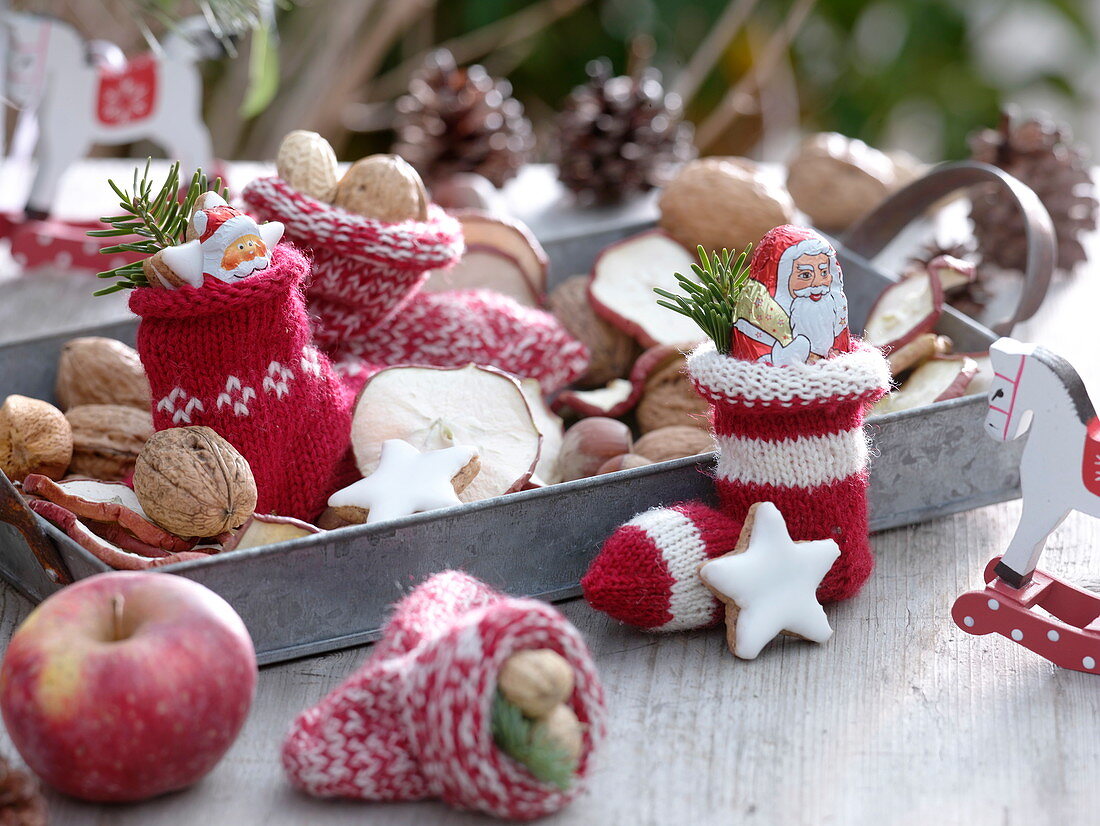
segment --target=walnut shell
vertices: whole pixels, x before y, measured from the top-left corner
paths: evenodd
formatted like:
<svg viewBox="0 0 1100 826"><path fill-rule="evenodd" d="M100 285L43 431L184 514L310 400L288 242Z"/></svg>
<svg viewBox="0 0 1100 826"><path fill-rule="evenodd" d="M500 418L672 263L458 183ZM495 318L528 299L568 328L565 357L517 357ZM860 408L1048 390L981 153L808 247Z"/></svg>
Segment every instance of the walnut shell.
<svg viewBox="0 0 1100 826"><path fill-rule="evenodd" d="M55 480L63 477L71 461L73 445L71 428L63 413L47 402L18 395L9 395L0 408L0 468L13 482L21 482L31 473L41 474Z"/></svg>
<svg viewBox="0 0 1100 826"><path fill-rule="evenodd" d="M305 195L324 202L330 202L335 193L338 180L338 163L334 150L327 140L316 132L304 130L296 130L287 134L280 145L276 161L277 173L280 178L292 187Z"/></svg>
<svg viewBox="0 0 1100 826"><path fill-rule="evenodd" d="M546 716L557 706L570 698L574 688L574 676L572 668L566 659L551 649L531 649L518 652L505 661L498 675L498 686L502 695L521 710L527 717L538 718Z"/></svg>
<svg viewBox="0 0 1100 826"><path fill-rule="evenodd" d="M643 434L665 427L682 425L705 429L709 426L708 417L709 406L692 385L686 370L686 357L681 354L677 354L651 373L646 380L643 395L636 409L636 417L639 428Z"/></svg>
<svg viewBox="0 0 1100 826"><path fill-rule="evenodd" d="M132 472L139 452L154 432L151 413L133 407L105 404L88 404L70 408L65 415L72 427L73 453L69 473L105 481L120 481Z"/></svg>
<svg viewBox="0 0 1100 826"><path fill-rule="evenodd" d="M591 355L588 368L577 384L584 387L603 387L614 379L627 376L641 349L633 337L610 324L594 312L588 296L588 287L590 279L589 275L577 275L569 278L552 291L548 298L549 308L569 333L586 345Z"/></svg>
<svg viewBox="0 0 1100 826"><path fill-rule="evenodd" d="M136 350L117 340L100 337L83 337L70 340L63 346L59 360L55 392L58 404L64 411L80 405L95 404L123 405L148 411L151 407L151 392L145 372Z"/></svg>
<svg viewBox="0 0 1100 826"><path fill-rule="evenodd" d="M786 189L764 179L754 163L746 159L712 157L689 162L664 189L659 200L661 215L660 226L690 251L701 245L707 250L741 249L750 243L755 244L768 231L779 225L790 223L794 216L794 206Z"/></svg>
<svg viewBox="0 0 1100 826"><path fill-rule="evenodd" d="M159 431L147 442L138 455L133 478L134 490L147 516L154 522L170 532L184 537L210 537L238 527L253 514L257 500L256 483L248 463L235 448L209 427L189 426Z"/></svg>
<svg viewBox="0 0 1100 826"><path fill-rule="evenodd" d="M374 219L387 222L398 222L412 220L423 221L427 219L427 194L421 178L412 166L397 155L372 155L358 161L349 168L337 186L333 204L346 210Z"/></svg>
<svg viewBox="0 0 1100 826"><path fill-rule="evenodd" d="M625 453L608 460L601 465L597 471L596 475L602 475L623 470L646 466L653 464L653 461L643 456L633 453Z"/></svg>
<svg viewBox="0 0 1100 826"><path fill-rule="evenodd" d="M788 165L787 187L796 205L810 216L815 226L829 232L838 232L844 230L872 209L898 186L899 180L894 161L883 153L858 140L851 139L837 133L820 133L806 138Z"/></svg>
<svg viewBox="0 0 1100 826"><path fill-rule="evenodd" d="M632 452L656 462L668 461L715 450L715 441L709 432L690 426L670 426L651 431L636 441Z"/></svg>

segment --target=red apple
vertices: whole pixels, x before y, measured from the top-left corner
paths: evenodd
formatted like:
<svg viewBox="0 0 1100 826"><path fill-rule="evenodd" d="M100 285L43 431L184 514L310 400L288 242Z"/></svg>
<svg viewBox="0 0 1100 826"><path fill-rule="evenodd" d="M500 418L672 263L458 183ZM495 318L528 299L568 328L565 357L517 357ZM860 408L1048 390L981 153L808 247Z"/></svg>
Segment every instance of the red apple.
<svg viewBox="0 0 1100 826"><path fill-rule="evenodd" d="M143 799L191 785L210 771L233 743L248 714L256 685L257 667L253 645L243 622L224 599L198 583L178 576L152 572L112 572L93 576L63 589L40 604L14 633L0 668L0 710L13 743L30 768L51 786L71 796L94 801L129 801Z"/></svg>

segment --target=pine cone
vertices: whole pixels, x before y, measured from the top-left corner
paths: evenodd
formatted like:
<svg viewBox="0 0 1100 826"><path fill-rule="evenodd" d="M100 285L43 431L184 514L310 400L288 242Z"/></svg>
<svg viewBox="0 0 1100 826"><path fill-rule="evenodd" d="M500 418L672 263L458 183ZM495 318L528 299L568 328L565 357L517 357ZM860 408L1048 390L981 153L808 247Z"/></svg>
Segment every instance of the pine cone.
<svg viewBox="0 0 1100 826"><path fill-rule="evenodd" d="M413 76L408 93L397 101L396 141L392 150L413 165L429 185L443 181L456 173L469 172L480 174L499 187L516 174L534 147L534 137L530 121L523 116L523 106L511 96L511 85L505 80L492 78L479 64L459 69L448 50L437 50L428 57L423 68Z"/></svg>
<svg viewBox="0 0 1100 826"><path fill-rule="evenodd" d="M0 758L0 826L45 826L48 820L46 802L40 791L36 782L28 773L12 768L7 760Z"/></svg>
<svg viewBox="0 0 1100 826"><path fill-rule="evenodd" d="M1014 124L1012 113L1004 112L998 130L986 129L970 136L972 159L1000 167L1032 188L1050 213L1057 237L1057 266L1067 272L1087 258L1079 238L1080 233L1097 228L1097 199L1082 147L1074 144L1067 128L1047 118L1032 117ZM1023 270L1026 259L1026 244L1022 219L1009 198L993 187L975 188L972 197L971 217L983 259L1008 269Z"/></svg>
<svg viewBox="0 0 1100 826"><path fill-rule="evenodd" d="M630 195L665 185L681 165L696 156L691 123L683 122L680 96L664 92L660 72L648 68L638 77L612 76L610 60L602 59L589 62L586 68L589 80L571 93L557 119L559 177L566 187L586 199L604 202L618 201Z"/></svg>

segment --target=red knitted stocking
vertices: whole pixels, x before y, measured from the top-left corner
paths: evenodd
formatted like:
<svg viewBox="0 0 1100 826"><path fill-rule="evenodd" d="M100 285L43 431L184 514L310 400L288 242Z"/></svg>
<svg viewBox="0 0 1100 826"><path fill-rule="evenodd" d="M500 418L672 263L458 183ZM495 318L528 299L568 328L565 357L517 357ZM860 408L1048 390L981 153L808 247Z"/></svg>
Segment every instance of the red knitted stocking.
<svg viewBox="0 0 1100 826"><path fill-rule="evenodd" d="M292 726L283 748L283 765L292 783L309 794L360 798L375 801L413 800L436 796L455 806L524 821L555 812L576 797L590 768L591 756L604 731L603 694L589 653L580 635L555 609L538 601L505 597L463 573L450 571L433 576L399 604L383 635L363 667L316 706L303 712ZM578 778L566 792L539 781L495 746L490 729L490 713L500 667L511 654L530 648L551 648L573 665L576 686L571 705L586 728Z"/></svg>
<svg viewBox="0 0 1100 826"><path fill-rule="evenodd" d="M309 519L317 517L332 490L355 476L348 459L351 394L334 373L328 359L310 344L310 330L299 286L309 270L305 257L289 246L276 247L270 268L232 284L209 278L201 288L138 288L131 293L130 309L142 319L136 344L152 388L154 425L158 430L181 425L207 425L228 440L249 462L258 485L258 511Z"/></svg>
<svg viewBox="0 0 1100 826"><path fill-rule="evenodd" d="M647 511L619 529L608 539L582 581L586 597L593 606L626 623L650 630L677 630L713 624L721 617L721 606L696 576L699 563L732 550L749 507L756 502L771 501L782 511L793 540L836 539L842 553L817 590L823 603L855 596L874 566L868 538L866 498L868 452L862 425L865 410L889 388L889 371L879 351L858 343L852 351L816 363L775 366L718 355L712 345L701 346L688 358L688 371L697 390L710 402L718 449L715 479L722 511L721 515L697 503Z"/></svg>

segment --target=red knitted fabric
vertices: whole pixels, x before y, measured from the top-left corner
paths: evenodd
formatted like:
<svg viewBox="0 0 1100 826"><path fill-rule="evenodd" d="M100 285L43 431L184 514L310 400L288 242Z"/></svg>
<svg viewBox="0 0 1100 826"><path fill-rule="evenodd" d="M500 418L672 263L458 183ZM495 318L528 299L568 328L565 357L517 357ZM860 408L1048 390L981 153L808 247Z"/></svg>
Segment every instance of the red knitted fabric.
<svg viewBox="0 0 1100 826"><path fill-rule="evenodd" d="M285 224L287 238L312 254L313 279L306 287L312 312L331 322L318 331L317 344L327 350L338 350L341 338L326 338L322 333L337 327L335 320L347 315L355 320L346 329L361 336L394 314L417 293L433 269L451 268L461 257L464 242L458 221L432 205L428 221L390 223L362 217L305 195L274 176L252 180L240 194L248 210L262 221L277 220Z"/></svg>
<svg viewBox="0 0 1100 826"><path fill-rule="evenodd" d="M257 511L313 520L323 509L330 492L356 477L348 448L352 396L334 372L327 358L310 344L310 330L300 286L309 269L305 258L293 248L282 244L274 252L271 267L232 284L209 278L200 289L185 286L175 290L138 287L130 296L130 309L141 318L136 344L152 390L154 424L157 430L186 425L208 425L231 443L249 461L258 486Z"/></svg>
<svg viewBox="0 0 1100 826"><path fill-rule="evenodd" d="M689 502L666 508L656 508L640 514L617 530L606 542L581 581L585 597L592 606L618 620L643 629L655 631L687 630L718 623L723 615L721 605L699 581L697 569L706 560L727 553L737 542L743 524L699 503Z"/></svg>
<svg viewBox="0 0 1100 826"><path fill-rule="evenodd" d="M558 811L581 792L594 750L604 734L604 696L587 647L578 632L553 607L539 601L505 597L463 573L450 571L430 577L399 604L381 639L359 671L294 722L282 749L283 765L292 784L310 794L326 797L352 797L379 802L439 798L454 806L517 820L529 820ZM511 654L530 648L551 648L573 666L576 688L570 705L585 726L584 743L577 779L566 792L540 781L496 747L489 725L499 669Z"/></svg>
<svg viewBox="0 0 1100 826"><path fill-rule="evenodd" d="M279 220L285 224L287 237L312 252L314 277L306 292L317 344L360 384L366 371L397 364L457 366L472 362L493 366L519 376L536 378L548 394L577 379L587 367L588 350L568 333L552 315L523 306L510 298L488 291L452 291L430 294L418 291L431 270L451 267L462 254L461 228L456 220L433 206L427 223L407 222L392 224L364 218L303 195L275 176L252 181L241 194L245 204L259 220Z"/></svg>

